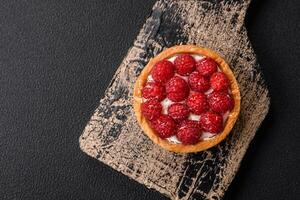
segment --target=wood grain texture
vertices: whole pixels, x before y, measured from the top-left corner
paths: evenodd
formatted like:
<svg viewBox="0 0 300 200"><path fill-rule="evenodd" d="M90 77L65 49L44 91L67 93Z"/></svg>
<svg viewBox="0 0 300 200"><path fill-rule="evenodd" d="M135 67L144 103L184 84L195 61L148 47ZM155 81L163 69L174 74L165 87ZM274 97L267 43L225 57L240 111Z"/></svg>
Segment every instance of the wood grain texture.
<svg viewBox="0 0 300 200"><path fill-rule="evenodd" d="M254 52L248 39L244 23L244 16L250 0L231 0L227 1L217 0L160 0L154 6L150 15L117 71L103 98L80 138L80 146L83 151L118 171L143 184L158 191L172 199L221 199L232 180L247 149L249 144L267 113L269 106L268 91L264 83ZM144 135L135 118L132 103L133 87L136 79L149 59L166 48L178 44L193 44L210 48L217 52L226 59L235 75L239 84L242 98L240 116L229 137L217 146L206 151L192 154L177 154L166 151L154 144Z"/></svg>

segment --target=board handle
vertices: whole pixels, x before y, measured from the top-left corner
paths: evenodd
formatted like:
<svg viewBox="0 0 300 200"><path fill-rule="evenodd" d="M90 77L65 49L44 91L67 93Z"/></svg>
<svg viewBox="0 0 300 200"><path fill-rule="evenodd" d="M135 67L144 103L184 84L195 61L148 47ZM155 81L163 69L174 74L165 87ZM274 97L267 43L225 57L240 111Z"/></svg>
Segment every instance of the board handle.
<svg viewBox="0 0 300 200"><path fill-rule="evenodd" d="M224 18L229 19L227 18L232 18L232 23L237 25L238 26L243 25L246 12L251 2L251 0L161 0L157 2L160 6L164 5L166 10L167 9L171 8L173 10L175 10L171 7L177 7L179 11L180 10L184 9L188 7L189 7L191 13L192 12L197 8L202 7L201 11L206 10L210 14L212 10L216 15L220 14L222 16L227 16ZM206 14L202 12L198 13L196 12L192 14L196 16L200 14ZM190 5L194 5L192 7L188 6Z"/></svg>

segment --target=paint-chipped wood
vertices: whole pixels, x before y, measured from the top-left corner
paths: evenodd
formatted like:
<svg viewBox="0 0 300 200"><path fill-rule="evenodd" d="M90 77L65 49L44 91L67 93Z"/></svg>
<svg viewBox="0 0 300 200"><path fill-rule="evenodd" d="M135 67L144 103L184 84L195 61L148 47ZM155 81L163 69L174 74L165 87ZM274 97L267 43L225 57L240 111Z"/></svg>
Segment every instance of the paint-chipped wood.
<svg viewBox="0 0 300 200"><path fill-rule="evenodd" d="M118 171L143 184L158 191L172 199L221 199L224 193L233 179L248 146L268 111L269 103L268 91L264 83L261 72L244 26L244 16L250 0L161 0L155 4L150 15L117 71L103 98L80 138L80 146L83 151ZM210 48L217 52L228 61L239 83L242 99L240 116L230 136L218 146L203 152L191 154L179 154L168 152L155 145L144 135L135 118L132 103L132 93L135 80L149 59L166 48L177 44L194 44Z"/></svg>

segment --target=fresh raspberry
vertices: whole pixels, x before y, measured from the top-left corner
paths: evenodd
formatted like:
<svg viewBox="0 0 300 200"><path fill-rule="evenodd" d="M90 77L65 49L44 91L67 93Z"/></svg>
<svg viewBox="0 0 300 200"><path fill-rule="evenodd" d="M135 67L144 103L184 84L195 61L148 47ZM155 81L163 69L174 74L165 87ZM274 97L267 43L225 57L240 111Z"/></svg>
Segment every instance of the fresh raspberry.
<svg viewBox="0 0 300 200"><path fill-rule="evenodd" d="M229 85L229 81L225 74L221 72L217 72L215 73L211 76L210 81L211 87L212 87L214 91L220 91L228 89Z"/></svg>
<svg viewBox="0 0 300 200"><path fill-rule="evenodd" d="M168 111L168 115L172 117L175 121L181 121L187 118L188 118L189 114L189 110L187 106L185 104L179 103L175 103L170 106L169 105Z"/></svg>
<svg viewBox="0 0 300 200"><path fill-rule="evenodd" d="M197 62L196 64L196 68L199 73L204 76L210 76L214 73L217 72L217 63L212 59L207 57L207 58L202 59Z"/></svg>
<svg viewBox="0 0 300 200"><path fill-rule="evenodd" d="M230 111L233 107L233 100L229 94L225 92L214 92L208 96L208 102L210 106L210 107L214 112L221 113L225 113L226 111Z"/></svg>
<svg viewBox="0 0 300 200"><path fill-rule="evenodd" d="M155 64L151 72L151 74L154 80L158 82L165 83L174 76L175 70L174 64L167 60L162 60Z"/></svg>
<svg viewBox="0 0 300 200"><path fill-rule="evenodd" d="M189 92L189 87L186 81L183 79L177 76L175 76L168 81L166 85L166 89L167 97L171 100L175 102L179 102L182 101L188 96Z"/></svg>
<svg viewBox="0 0 300 200"><path fill-rule="evenodd" d="M174 62L175 67L178 74L184 76L188 75L194 71L195 69L195 61L193 57L191 55L187 54L182 54L178 56L177 56Z"/></svg>
<svg viewBox="0 0 300 200"><path fill-rule="evenodd" d="M193 93L191 94L190 94L187 100L187 104L189 108L194 114L198 114L198 115L203 113L203 112L207 111L209 107L208 104L206 96L202 93Z"/></svg>
<svg viewBox="0 0 300 200"><path fill-rule="evenodd" d="M203 114L202 114L199 123L200 121L201 126L203 130L212 133L218 133L222 131L223 127L223 120L222 116L216 113L211 112L207 112Z"/></svg>
<svg viewBox="0 0 300 200"><path fill-rule="evenodd" d="M199 92L203 92L207 91L210 87L209 79L206 77L202 75L197 71L191 73L188 80L189 82L189 84L192 90Z"/></svg>
<svg viewBox="0 0 300 200"><path fill-rule="evenodd" d="M142 96L146 99L156 99L160 101L164 99L166 95L164 86L157 82L149 82L148 81L142 90Z"/></svg>
<svg viewBox="0 0 300 200"><path fill-rule="evenodd" d="M179 140L184 144L194 144L198 142L201 134L201 132L200 128L193 123L182 123L178 129L176 135ZM188 120L186 120L190 122L192 121Z"/></svg>
<svg viewBox="0 0 300 200"><path fill-rule="evenodd" d="M166 115L161 115L160 117L152 122L152 125L154 129L159 136L159 137L163 138L167 138L175 134L176 127L176 123L175 122L170 116Z"/></svg>
<svg viewBox="0 0 300 200"><path fill-rule="evenodd" d="M151 121L152 120L156 119L161 115L162 107L161 103L157 100L155 99L153 99L143 103L142 104L141 108L143 116L147 119Z"/></svg>

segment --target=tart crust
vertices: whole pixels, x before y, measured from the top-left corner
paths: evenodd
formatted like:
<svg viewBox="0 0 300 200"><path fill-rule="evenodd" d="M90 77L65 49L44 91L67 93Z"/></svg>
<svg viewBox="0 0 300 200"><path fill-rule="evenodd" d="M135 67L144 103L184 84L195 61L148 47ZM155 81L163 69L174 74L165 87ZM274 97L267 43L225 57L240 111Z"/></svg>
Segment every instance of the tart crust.
<svg viewBox="0 0 300 200"><path fill-rule="evenodd" d="M226 138L232 129L238 117L240 110L240 100L241 100L239 88L236 80L233 73L230 68L226 61L213 51L209 49L192 45L181 45L177 46L174 46L163 51L159 54L150 60L149 62L142 71L140 75L136 81L134 88L133 99L133 103L135 114L139 124L144 132L152 141L160 146L165 149L173 152L182 153L186 153L197 152L205 150L216 145ZM227 120L224 126L223 131L212 138L207 140L201 140L197 143L192 145L188 145L178 144L172 143L165 139L160 138L151 127L149 123L146 119L142 114L141 110L142 98L142 89L146 82L147 82L147 78L151 71L153 66L160 60L167 59L177 54L182 54L180 53L185 53L203 55L211 58L215 60L218 64L223 73L225 73L230 81L230 87L234 101L234 108L230 112Z"/></svg>

